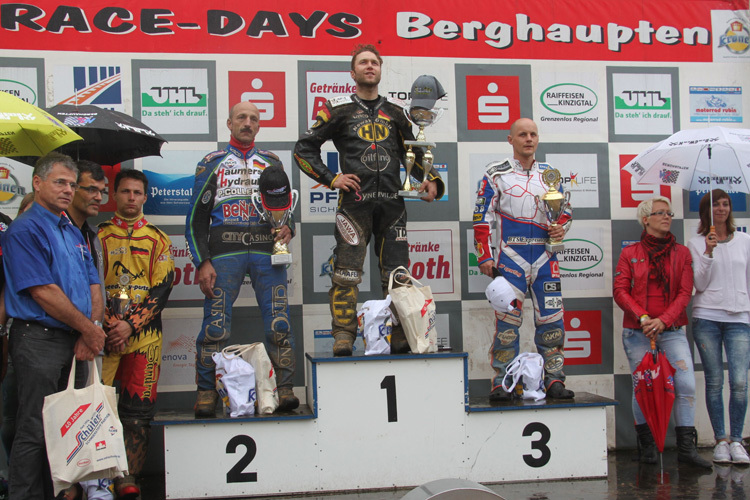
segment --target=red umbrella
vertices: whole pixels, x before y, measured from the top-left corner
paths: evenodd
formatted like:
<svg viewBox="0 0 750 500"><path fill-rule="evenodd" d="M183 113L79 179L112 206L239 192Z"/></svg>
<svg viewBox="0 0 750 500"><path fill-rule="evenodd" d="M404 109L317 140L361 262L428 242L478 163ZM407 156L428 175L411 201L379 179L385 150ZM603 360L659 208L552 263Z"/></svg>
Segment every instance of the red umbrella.
<svg viewBox="0 0 750 500"><path fill-rule="evenodd" d="M651 340L651 351L646 354L641 362L633 373L634 392L636 399L652 433L659 451L663 452L667 429L675 397L674 380L675 371L664 353L656 348L655 341Z"/></svg>

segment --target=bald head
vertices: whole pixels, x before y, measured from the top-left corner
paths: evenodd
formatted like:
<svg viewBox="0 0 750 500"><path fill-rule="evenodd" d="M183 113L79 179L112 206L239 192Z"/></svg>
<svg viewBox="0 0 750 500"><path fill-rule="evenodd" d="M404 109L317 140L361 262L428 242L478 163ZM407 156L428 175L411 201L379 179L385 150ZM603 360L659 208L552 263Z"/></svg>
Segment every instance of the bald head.
<svg viewBox="0 0 750 500"><path fill-rule="evenodd" d="M514 158L522 162L525 168L531 168L536 150L538 145L538 130L536 125L533 120L526 118L517 119L511 126L507 142L513 146L514 154Z"/></svg>
<svg viewBox="0 0 750 500"><path fill-rule="evenodd" d="M518 131L519 127L524 126L530 126L534 128L538 133L537 127L534 121L528 118L520 118L513 123L510 128L510 135L509 137L514 135Z"/></svg>
<svg viewBox="0 0 750 500"><path fill-rule="evenodd" d="M251 146L259 130L260 113L258 108L252 103L245 101L236 104L231 108L227 122L227 126L230 131L233 138L245 146Z"/></svg>

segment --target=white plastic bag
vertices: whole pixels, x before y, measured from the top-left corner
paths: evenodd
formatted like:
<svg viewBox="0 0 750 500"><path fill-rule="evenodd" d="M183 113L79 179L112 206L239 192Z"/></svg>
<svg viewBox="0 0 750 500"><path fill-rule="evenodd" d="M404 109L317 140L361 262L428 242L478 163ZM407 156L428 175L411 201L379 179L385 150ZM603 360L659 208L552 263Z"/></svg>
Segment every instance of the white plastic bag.
<svg viewBox="0 0 750 500"><path fill-rule="evenodd" d="M250 344L239 344L226 347L222 352L235 354L240 356L252 366L255 371L255 383L257 399L258 414L271 414L278 408L279 404L275 372L273 366L263 343L257 342Z"/></svg>
<svg viewBox="0 0 750 500"><path fill-rule="evenodd" d="M128 472L128 467L122 427L117 410L115 388L101 384L96 365L93 361L89 362L89 377L86 388L74 389L75 371L75 359L69 377L68 386L65 390L45 397L42 412L45 440L55 494L70 487L74 483L93 479L121 477Z"/></svg>
<svg viewBox="0 0 750 500"><path fill-rule="evenodd" d="M430 286L424 286L410 275L409 271L402 266L392 270L389 280L389 294L396 310L412 353L425 353L437 351L436 308ZM394 276L403 275L409 282L393 289ZM415 286L414 283L420 285L420 287Z"/></svg>
<svg viewBox="0 0 750 500"><path fill-rule="evenodd" d="M255 379L255 372L252 366L238 355L231 353L222 352L211 354L215 365L216 388L231 418L253 415L255 411L256 394Z"/></svg>
<svg viewBox="0 0 750 500"><path fill-rule="evenodd" d="M544 388L544 362L543 358L540 354L526 352L520 354L508 364L505 377L503 378L502 385L503 389L507 392L512 392L520 381L523 387L523 399L531 399L538 401L545 399L546 395ZM507 380L510 376L511 380Z"/></svg>
<svg viewBox="0 0 750 500"><path fill-rule="evenodd" d="M359 327L362 331L365 347L365 355L373 355L390 354L390 338L392 329L392 325L395 319L390 308L392 300L390 295L383 300L370 300L365 302L359 310L357 315Z"/></svg>

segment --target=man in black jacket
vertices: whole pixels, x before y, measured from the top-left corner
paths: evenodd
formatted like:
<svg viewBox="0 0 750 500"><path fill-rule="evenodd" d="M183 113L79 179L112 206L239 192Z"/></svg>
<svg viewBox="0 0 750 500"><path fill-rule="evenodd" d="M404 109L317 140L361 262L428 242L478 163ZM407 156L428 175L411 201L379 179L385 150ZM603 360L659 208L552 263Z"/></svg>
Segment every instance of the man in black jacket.
<svg viewBox="0 0 750 500"><path fill-rule="evenodd" d="M387 293L388 277L393 269L408 264L407 220L404 200L397 194L401 186L400 171L406 152L403 140L414 140L410 122L406 118L402 105L378 95L382 59L373 45L360 45L352 52L351 75L357 86L356 95L336 97L328 101L316 117L316 122L296 143L294 154L296 164L306 175L334 189L339 189L339 205L336 215L335 239L336 243L334 269L329 297L332 316L333 351L335 356L351 356L357 327L357 297L367 246L371 237L375 236L375 250L380 264L382 289ZM422 182L420 190L424 192L423 200L430 202L443 195L445 185L433 169ZM331 139L340 153L340 174L334 175L324 164L320 156L321 145ZM392 334L392 352L407 352L408 348L401 326L394 328ZM417 178L424 177L419 151L413 172Z"/></svg>

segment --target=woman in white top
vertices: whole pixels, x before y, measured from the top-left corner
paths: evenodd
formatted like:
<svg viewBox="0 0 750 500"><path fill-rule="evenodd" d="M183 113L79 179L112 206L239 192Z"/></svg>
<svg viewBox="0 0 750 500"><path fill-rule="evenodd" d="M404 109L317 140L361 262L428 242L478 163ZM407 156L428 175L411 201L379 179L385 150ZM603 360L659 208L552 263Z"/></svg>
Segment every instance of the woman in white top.
<svg viewBox="0 0 750 500"><path fill-rule="evenodd" d="M693 318L692 331L701 359L705 376L705 389L707 408L717 444L714 449L713 461L719 463L750 463L750 458L742 445L742 434L747 405L748 366L750 359L750 235L735 230L731 200L726 192L716 188L713 192L713 204L708 193L702 198L699 208L700 220L699 235L690 239L688 246L693 256L695 294L692 313ZM724 377L722 345L728 362L730 388L729 407L730 433L727 437L724 420L723 386ZM715 229L711 231L711 209Z"/></svg>

